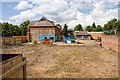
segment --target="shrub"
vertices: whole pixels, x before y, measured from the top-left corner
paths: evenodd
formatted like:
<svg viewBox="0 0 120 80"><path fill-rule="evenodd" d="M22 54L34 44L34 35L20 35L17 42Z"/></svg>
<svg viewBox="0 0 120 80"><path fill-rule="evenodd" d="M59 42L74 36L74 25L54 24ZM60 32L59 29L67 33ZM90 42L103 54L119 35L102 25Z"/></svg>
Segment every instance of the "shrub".
<svg viewBox="0 0 120 80"><path fill-rule="evenodd" d="M102 46L102 43L100 43L100 46Z"/></svg>
<svg viewBox="0 0 120 80"><path fill-rule="evenodd" d="M7 43L5 43L5 46L10 45Z"/></svg>
<svg viewBox="0 0 120 80"><path fill-rule="evenodd" d="M14 45L16 45L16 42L11 43Z"/></svg>
<svg viewBox="0 0 120 80"><path fill-rule="evenodd" d="M18 46L22 46L22 43L20 42L17 43Z"/></svg>
<svg viewBox="0 0 120 80"><path fill-rule="evenodd" d="M34 44L37 44L37 41L34 41Z"/></svg>

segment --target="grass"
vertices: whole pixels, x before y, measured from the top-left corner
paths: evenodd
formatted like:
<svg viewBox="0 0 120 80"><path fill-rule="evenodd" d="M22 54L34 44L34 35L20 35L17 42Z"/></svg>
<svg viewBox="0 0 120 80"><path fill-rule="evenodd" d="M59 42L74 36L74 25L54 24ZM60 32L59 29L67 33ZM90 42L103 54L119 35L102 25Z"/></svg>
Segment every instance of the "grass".
<svg viewBox="0 0 120 80"><path fill-rule="evenodd" d="M56 53L52 55L53 60L54 59L60 56Z"/></svg>
<svg viewBox="0 0 120 80"><path fill-rule="evenodd" d="M58 74L60 71L59 67L58 66L54 66L53 69L47 70L45 73L45 74L50 75Z"/></svg>

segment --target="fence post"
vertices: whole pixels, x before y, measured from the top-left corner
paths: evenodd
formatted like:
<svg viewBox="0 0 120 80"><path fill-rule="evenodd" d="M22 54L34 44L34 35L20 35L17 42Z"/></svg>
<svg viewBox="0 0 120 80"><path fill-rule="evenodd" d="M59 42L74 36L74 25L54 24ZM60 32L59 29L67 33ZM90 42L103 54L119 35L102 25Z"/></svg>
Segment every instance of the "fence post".
<svg viewBox="0 0 120 80"><path fill-rule="evenodd" d="M26 65L27 64L23 65L23 80L27 80L27 72ZM26 57L25 58L24 56L23 61L26 61Z"/></svg>

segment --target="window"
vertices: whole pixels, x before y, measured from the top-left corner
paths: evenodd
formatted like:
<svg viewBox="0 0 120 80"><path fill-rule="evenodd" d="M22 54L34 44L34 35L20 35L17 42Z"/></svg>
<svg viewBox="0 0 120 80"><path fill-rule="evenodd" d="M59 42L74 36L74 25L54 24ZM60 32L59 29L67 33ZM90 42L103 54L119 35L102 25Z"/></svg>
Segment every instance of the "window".
<svg viewBox="0 0 120 80"><path fill-rule="evenodd" d="M44 38L47 39L47 37Z"/></svg>

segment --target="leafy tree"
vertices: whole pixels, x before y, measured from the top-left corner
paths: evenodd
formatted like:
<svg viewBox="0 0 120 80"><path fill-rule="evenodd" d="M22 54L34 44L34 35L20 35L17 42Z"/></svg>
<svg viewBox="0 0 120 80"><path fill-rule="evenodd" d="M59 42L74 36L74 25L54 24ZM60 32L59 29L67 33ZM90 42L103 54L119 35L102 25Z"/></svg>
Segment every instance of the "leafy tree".
<svg viewBox="0 0 120 80"><path fill-rule="evenodd" d="M120 20L119 21L118 20L116 24L117 26L117 30L120 31Z"/></svg>
<svg viewBox="0 0 120 80"><path fill-rule="evenodd" d="M68 33L67 28L68 28L67 24L64 24L64 27L62 31L62 35L67 36L68 36Z"/></svg>
<svg viewBox="0 0 120 80"><path fill-rule="evenodd" d="M74 29L74 31L84 31L81 24L80 24L76 25L76 27Z"/></svg>
<svg viewBox="0 0 120 80"><path fill-rule="evenodd" d="M0 21L0 37L2 37L2 23Z"/></svg>
<svg viewBox="0 0 120 80"><path fill-rule="evenodd" d="M84 29L87 31L91 32L92 30L90 25L89 25Z"/></svg>
<svg viewBox="0 0 120 80"><path fill-rule="evenodd" d="M11 37L14 36L19 36L20 34L19 27L17 25L9 24L8 22L4 22L3 25L1 22L2 28L2 36L7 36L5 37L9 36Z"/></svg>
<svg viewBox="0 0 120 80"><path fill-rule="evenodd" d="M60 24L56 24L56 26L62 26Z"/></svg>
<svg viewBox="0 0 120 80"><path fill-rule="evenodd" d="M2 36L10 36L9 33L9 23L8 22L4 22L2 25Z"/></svg>
<svg viewBox="0 0 120 80"><path fill-rule="evenodd" d="M20 27L21 36L26 36L27 34L27 27L30 22L28 19L27 21L25 21L19 25Z"/></svg>
<svg viewBox="0 0 120 80"><path fill-rule="evenodd" d="M98 25L95 30L96 31L103 31L102 27L100 26L102 25Z"/></svg>
<svg viewBox="0 0 120 80"><path fill-rule="evenodd" d="M95 31L96 26L94 21L91 27L92 31Z"/></svg>
<svg viewBox="0 0 120 80"><path fill-rule="evenodd" d="M93 22L92 26L95 30L96 27L95 22Z"/></svg>
<svg viewBox="0 0 120 80"><path fill-rule="evenodd" d="M28 20L26 21L19 25L21 26L19 28L18 25L9 24L8 22L0 23L0 24L2 27L2 36L5 37L11 36L9 37L16 36L22 36L20 35L25 36L27 35L27 25L31 22Z"/></svg>
<svg viewBox="0 0 120 80"><path fill-rule="evenodd" d="M119 26L120 28L119 22L120 24L120 21L114 18L114 19L111 20L106 23L108 24L104 24L103 30L108 30L115 29L120 30Z"/></svg>
<svg viewBox="0 0 120 80"><path fill-rule="evenodd" d="M109 30L111 28L106 24L104 24L103 30Z"/></svg>

